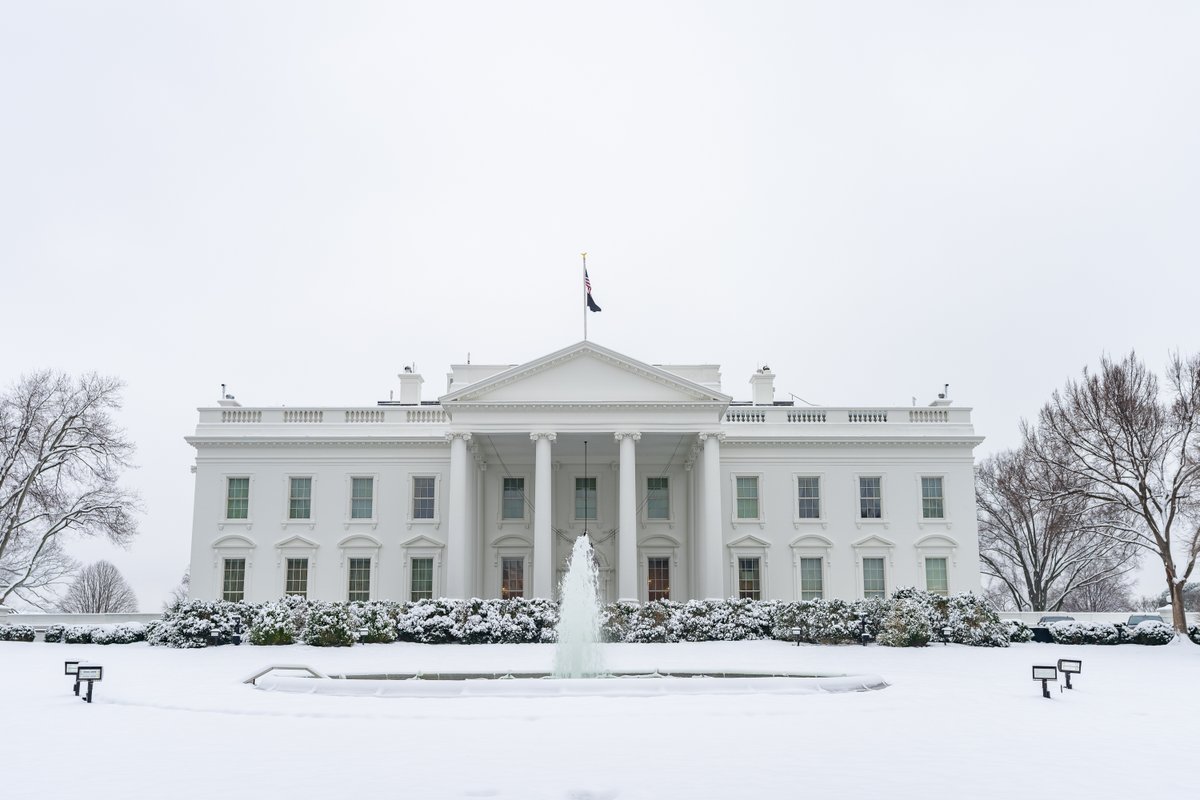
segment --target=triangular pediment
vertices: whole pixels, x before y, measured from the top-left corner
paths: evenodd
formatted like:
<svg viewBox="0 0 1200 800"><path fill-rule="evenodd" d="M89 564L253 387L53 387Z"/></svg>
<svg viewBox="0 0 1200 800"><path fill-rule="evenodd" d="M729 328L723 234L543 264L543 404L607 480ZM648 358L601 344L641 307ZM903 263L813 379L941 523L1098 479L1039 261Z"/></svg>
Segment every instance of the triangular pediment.
<svg viewBox="0 0 1200 800"><path fill-rule="evenodd" d="M440 402L448 408L464 404L638 404L645 403L728 404L732 398L656 367L636 360L590 342L584 341L443 396Z"/></svg>

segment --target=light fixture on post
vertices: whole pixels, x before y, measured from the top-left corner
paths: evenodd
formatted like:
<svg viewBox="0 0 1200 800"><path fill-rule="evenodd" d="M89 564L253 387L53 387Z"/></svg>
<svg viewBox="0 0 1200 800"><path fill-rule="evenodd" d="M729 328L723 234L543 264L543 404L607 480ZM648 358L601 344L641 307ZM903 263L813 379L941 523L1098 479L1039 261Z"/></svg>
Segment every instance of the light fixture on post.
<svg viewBox="0 0 1200 800"><path fill-rule="evenodd" d="M1066 689L1073 689L1071 681L1071 674L1080 674L1082 664L1081 660L1060 659L1057 663L1057 669L1066 676Z"/></svg>
<svg viewBox="0 0 1200 800"><path fill-rule="evenodd" d="M941 629L943 640L943 646L948 645L953 629L948 625Z"/></svg>
<svg viewBox="0 0 1200 800"><path fill-rule="evenodd" d="M1041 681L1042 685L1042 697L1049 699L1051 696L1048 689L1048 681L1057 681L1058 677L1058 670L1056 666L1032 666L1032 676L1035 681Z"/></svg>

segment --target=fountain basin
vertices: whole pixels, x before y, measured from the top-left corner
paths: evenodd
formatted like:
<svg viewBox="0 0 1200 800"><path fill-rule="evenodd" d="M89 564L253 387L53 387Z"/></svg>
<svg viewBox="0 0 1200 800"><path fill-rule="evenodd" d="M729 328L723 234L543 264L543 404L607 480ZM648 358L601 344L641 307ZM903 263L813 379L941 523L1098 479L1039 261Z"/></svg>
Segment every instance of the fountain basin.
<svg viewBox="0 0 1200 800"><path fill-rule="evenodd" d="M414 673L342 675L325 678L266 675L256 680L255 687L259 690L336 696L379 697L529 697L705 695L732 694L815 694L871 691L886 688L889 684L878 675L753 673L676 672L627 673L588 678L556 678L546 673Z"/></svg>

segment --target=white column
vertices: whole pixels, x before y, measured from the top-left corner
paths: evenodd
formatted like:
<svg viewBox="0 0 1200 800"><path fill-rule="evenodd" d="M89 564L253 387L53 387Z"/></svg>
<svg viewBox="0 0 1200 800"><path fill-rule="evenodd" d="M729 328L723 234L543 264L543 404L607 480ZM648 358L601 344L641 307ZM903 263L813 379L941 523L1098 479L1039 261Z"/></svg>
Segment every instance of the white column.
<svg viewBox="0 0 1200 800"><path fill-rule="evenodd" d="M533 566L533 597L550 599L553 595L552 518L552 482L551 445L557 434L550 432L536 432L529 435L535 443L534 527Z"/></svg>
<svg viewBox="0 0 1200 800"><path fill-rule="evenodd" d="M468 547L469 514L467 505L468 489L468 456L467 443L471 437L471 433L447 433L446 438L451 442L448 502L447 571L446 596L452 598L466 598L468 593L468 573L470 562Z"/></svg>
<svg viewBox="0 0 1200 800"><path fill-rule="evenodd" d="M724 599L726 594L724 586L722 565L723 547L723 526L721 516L720 443L725 434L702 434L698 435L703 444L703 504L704 524L701 548L702 591L704 599Z"/></svg>
<svg viewBox="0 0 1200 800"><path fill-rule="evenodd" d="M620 458L619 465L619 522L618 545L618 599L622 602L638 602L636 529L637 493L636 489L635 444L641 438L639 432L613 434L619 445Z"/></svg>

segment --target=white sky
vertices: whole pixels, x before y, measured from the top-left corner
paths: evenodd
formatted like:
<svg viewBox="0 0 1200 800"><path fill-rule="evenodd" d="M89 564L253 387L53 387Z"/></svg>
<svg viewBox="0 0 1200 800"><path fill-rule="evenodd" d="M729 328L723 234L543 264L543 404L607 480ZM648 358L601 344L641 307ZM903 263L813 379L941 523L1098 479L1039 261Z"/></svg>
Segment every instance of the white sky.
<svg viewBox="0 0 1200 800"><path fill-rule="evenodd" d="M1016 443L1018 419L1033 415L1052 390L1104 353L1136 350L1158 368L1172 348L1195 352L1200 186L1200 6L1193 3L915 2L304 3L300 2L0 2L0 269L7 347L0 350L0 380L39 368L112 373L128 381L123 421L140 448L130 481L147 504L140 538L129 552L79 545L78 558L109 557L127 574L145 609L155 610L188 565L193 451L183 440L224 382L246 405L369 404L386 397L402 364L415 362L433 400L452 361L520 363L580 340L579 252L586 249L599 313L588 318L590 339L650 363L720 362L727 392L747 400L752 369L770 363L780 399L791 392L818 404L925 404L947 382L954 401L974 407L981 456ZM1141 590L1161 591L1155 572Z"/></svg>

